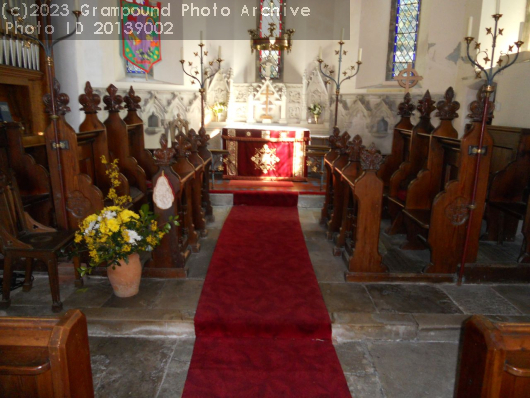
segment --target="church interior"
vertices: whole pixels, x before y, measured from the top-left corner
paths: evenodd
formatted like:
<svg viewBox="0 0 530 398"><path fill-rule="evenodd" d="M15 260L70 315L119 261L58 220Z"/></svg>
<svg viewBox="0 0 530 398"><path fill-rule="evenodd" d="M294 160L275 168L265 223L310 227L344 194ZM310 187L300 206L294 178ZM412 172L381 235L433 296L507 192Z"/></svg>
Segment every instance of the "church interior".
<svg viewBox="0 0 530 398"><path fill-rule="evenodd" d="M530 398L530 89L530 0L196 0L0 0L0 397L192 397Z"/></svg>

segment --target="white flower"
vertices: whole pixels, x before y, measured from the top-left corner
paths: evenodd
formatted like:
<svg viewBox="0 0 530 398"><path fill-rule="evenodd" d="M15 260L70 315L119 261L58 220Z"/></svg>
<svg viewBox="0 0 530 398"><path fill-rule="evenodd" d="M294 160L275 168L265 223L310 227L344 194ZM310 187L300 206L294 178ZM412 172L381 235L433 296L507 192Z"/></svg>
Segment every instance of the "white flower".
<svg viewBox="0 0 530 398"><path fill-rule="evenodd" d="M107 211L106 213L105 211L104 217L109 220L110 219L116 218L117 214L115 211Z"/></svg>
<svg viewBox="0 0 530 398"><path fill-rule="evenodd" d="M84 234L87 235L92 231L99 228L99 223L96 222L98 221L92 221L89 225L87 229L85 230Z"/></svg>
<svg viewBox="0 0 530 398"><path fill-rule="evenodd" d="M129 238L128 243L134 245L136 245L138 241L142 240L142 238L136 231L132 230L126 230L127 233Z"/></svg>

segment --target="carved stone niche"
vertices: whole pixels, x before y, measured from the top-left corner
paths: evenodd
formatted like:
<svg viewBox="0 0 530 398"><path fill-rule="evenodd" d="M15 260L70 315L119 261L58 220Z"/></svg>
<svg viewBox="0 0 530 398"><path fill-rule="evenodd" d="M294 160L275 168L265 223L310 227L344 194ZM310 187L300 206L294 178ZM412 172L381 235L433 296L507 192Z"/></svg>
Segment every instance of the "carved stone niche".
<svg viewBox="0 0 530 398"><path fill-rule="evenodd" d="M347 101L346 109L339 107L339 126L345 126L345 129L349 131L354 131L362 137L366 137L369 132L370 112L359 98L355 98L353 102Z"/></svg>
<svg viewBox="0 0 530 398"><path fill-rule="evenodd" d="M316 103L323 105L326 108L320 118L320 120L325 121L329 120L328 116L330 112L329 101L329 97L327 89L320 72L315 68L310 74L307 81L305 109Z"/></svg>
<svg viewBox="0 0 530 398"><path fill-rule="evenodd" d="M143 120L145 120L147 124L145 127L145 134L149 136L155 136L163 132L164 128L162 127L162 123L165 118L166 112L166 108L161 100L155 92L149 91L149 98L145 100L142 113Z"/></svg>
<svg viewBox="0 0 530 398"><path fill-rule="evenodd" d="M230 83L231 70L228 71L222 70L217 73L211 81L209 85L207 90L206 105L207 112L211 113L212 120L214 120L213 113L210 109L217 103L223 103L228 106L230 98Z"/></svg>
<svg viewBox="0 0 530 398"><path fill-rule="evenodd" d="M370 121L370 132L374 137L379 138L384 138L389 136L395 124L395 114L387 103L384 98L380 98L372 107L372 111Z"/></svg>

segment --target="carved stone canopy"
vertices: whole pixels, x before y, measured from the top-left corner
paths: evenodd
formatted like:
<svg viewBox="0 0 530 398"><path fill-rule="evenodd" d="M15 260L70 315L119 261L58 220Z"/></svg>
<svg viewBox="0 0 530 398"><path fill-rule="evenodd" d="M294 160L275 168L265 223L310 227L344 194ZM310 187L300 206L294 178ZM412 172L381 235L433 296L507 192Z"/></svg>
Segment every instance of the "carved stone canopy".
<svg viewBox="0 0 530 398"><path fill-rule="evenodd" d="M101 108L99 106L101 102L101 97L96 93L94 91L90 83L91 82L86 82L84 93L79 96L79 103L83 106L80 110L85 112L87 114L96 114Z"/></svg>
<svg viewBox="0 0 530 398"><path fill-rule="evenodd" d="M467 116L474 122L482 122L483 118L486 93L483 86L477 93L477 99L470 104L470 109L471 113ZM493 118L494 104L488 100L488 118Z"/></svg>
<svg viewBox="0 0 530 398"><path fill-rule="evenodd" d="M411 93L406 93L404 97L404 102L400 103L398 107L398 115L399 115L404 118L409 118L413 115L414 109L414 104L412 104L412 98L410 94Z"/></svg>
<svg viewBox="0 0 530 398"><path fill-rule="evenodd" d="M439 101L436 106L438 111L435 115L442 120L452 120L458 117L458 113L457 112L460 108L460 103L454 100L454 96L455 96L453 88L449 87L446 91L445 95L443 100Z"/></svg>
<svg viewBox="0 0 530 398"><path fill-rule="evenodd" d="M174 148L168 148L168 139L166 134L162 134L160 140L161 148L154 151L155 163L162 166L168 166L175 163L175 157L176 153Z"/></svg>
<svg viewBox="0 0 530 398"><path fill-rule="evenodd" d="M360 135L356 135L349 143L348 141L348 147L347 152L349 155L349 161L353 162L357 162L360 160L360 156L361 152L364 148L362 144L362 139Z"/></svg>
<svg viewBox="0 0 530 398"><path fill-rule="evenodd" d="M71 110L68 106L70 100L68 95L60 92L61 88L58 80L54 78L53 91L53 97L51 93L49 93L44 96L43 99L45 106L45 112L52 115L54 114L54 108L55 106L55 111L58 116L63 116Z"/></svg>
<svg viewBox="0 0 530 398"><path fill-rule="evenodd" d="M363 170L368 171L375 171L379 170L381 165L383 162L383 157L378 149L376 148L375 143L372 143L368 149L364 148L361 152L361 166Z"/></svg>
<svg viewBox="0 0 530 398"><path fill-rule="evenodd" d="M140 102L141 104L141 97L137 96L134 90L132 85L128 93L124 98L125 104L126 102L125 108L129 110L130 111L136 111L140 109L141 109Z"/></svg>
<svg viewBox="0 0 530 398"><path fill-rule="evenodd" d="M123 109L122 102L123 104L123 100L122 96L117 94L119 90L115 86L111 84L107 89L108 95L105 95L103 100L106 105L104 109L112 113L116 113Z"/></svg>
<svg viewBox="0 0 530 398"><path fill-rule="evenodd" d="M429 90L427 90L427 91L423 97L423 98L418 101L418 104L417 109L420 113L421 114L420 118L425 119L430 119L430 114L436 109L434 100L432 100L431 95Z"/></svg>

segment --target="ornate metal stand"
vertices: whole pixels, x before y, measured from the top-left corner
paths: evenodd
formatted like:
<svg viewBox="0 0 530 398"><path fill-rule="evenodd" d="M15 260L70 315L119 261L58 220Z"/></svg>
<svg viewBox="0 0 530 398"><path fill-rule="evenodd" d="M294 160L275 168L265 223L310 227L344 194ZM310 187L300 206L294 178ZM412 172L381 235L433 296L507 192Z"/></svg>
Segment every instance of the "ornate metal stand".
<svg viewBox="0 0 530 398"><path fill-rule="evenodd" d="M324 61L320 58L316 61L319 62L320 73L335 84L336 89L335 94L336 92L335 112L334 127L337 127L338 121L338 108L341 85L346 81L354 77L359 73L360 67L362 63L359 59L357 62L357 69L355 72L355 66L350 66L349 71L342 72L343 76L346 76L341 80L342 56L347 54L347 51L343 51L343 45L346 43L342 40L337 43L340 45L340 49L335 51L338 56L339 54L338 65L338 69L337 80L331 76L334 72L334 70L329 70L327 74L325 71L330 67L326 64L322 65Z"/></svg>
<svg viewBox="0 0 530 398"><path fill-rule="evenodd" d="M510 55L501 53L497 63L499 69L494 70L494 61L497 37L503 34L503 29L498 29L498 23L503 14L494 14L492 16L495 21L494 30L487 28L487 34L492 35L492 49L490 58L487 50L480 51L480 43L475 42L475 50L479 50L474 59L470 53L470 46L474 39L473 37L466 37L467 47L467 56L471 63L480 70L476 74L477 79L480 79L484 73L486 83L484 88L483 109L484 107L479 145L477 152L477 160L470 209L466 233L466 238L459 273L458 284L461 285L464 274L472 223L474 214L477 188L478 186L478 175L480 168L481 158L484 153L483 142L488 116L491 110L489 101L491 94L495 91L494 84L494 78L502 71L513 65L516 61L519 55L520 47L525 43L519 40L513 43L518 48L514 58L510 62ZM481 53L485 54L484 61L485 65L489 64L489 70L476 61ZM503 67L502 55L506 55L507 61ZM508 51L511 52L514 46L509 46Z"/></svg>

